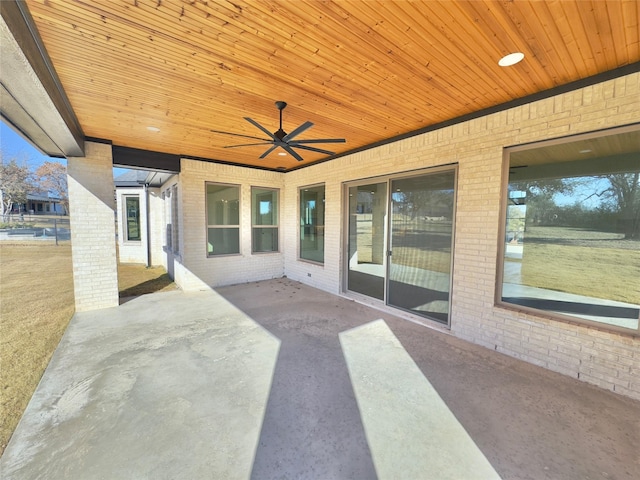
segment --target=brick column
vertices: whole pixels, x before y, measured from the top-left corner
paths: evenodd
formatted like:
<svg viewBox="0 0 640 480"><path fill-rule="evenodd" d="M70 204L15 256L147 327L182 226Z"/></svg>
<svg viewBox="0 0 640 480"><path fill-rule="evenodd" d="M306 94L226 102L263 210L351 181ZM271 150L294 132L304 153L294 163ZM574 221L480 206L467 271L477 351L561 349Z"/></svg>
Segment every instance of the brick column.
<svg viewBox="0 0 640 480"><path fill-rule="evenodd" d="M119 302L118 293L115 224L114 218L115 205L111 145L85 142L85 157L71 157L67 159L68 182L74 287L76 311L85 311L117 306Z"/></svg>

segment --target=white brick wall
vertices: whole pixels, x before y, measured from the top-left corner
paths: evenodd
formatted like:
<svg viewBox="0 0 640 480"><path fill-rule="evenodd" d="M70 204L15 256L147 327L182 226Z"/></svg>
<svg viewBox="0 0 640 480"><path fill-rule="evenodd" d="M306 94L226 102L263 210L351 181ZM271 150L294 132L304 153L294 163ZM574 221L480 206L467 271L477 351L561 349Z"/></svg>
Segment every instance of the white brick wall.
<svg viewBox="0 0 640 480"><path fill-rule="evenodd" d="M180 184L181 193L180 212L182 228L180 266L176 265L176 280L184 289L199 289L205 285L218 286L280 277L284 275L284 265L281 240L280 252L252 254L251 249L251 186L275 188L280 189L280 206L285 202L283 187L284 177L281 173L182 159L181 163ZM206 227L205 186L206 182L220 182L241 185L241 203L240 255L207 257L206 244ZM280 221L283 222L283 212L280 208ZM282 240L282 227L279 234Z"/></svg>
<svg viewBox="0 0 640 480"><path fill-rule="evenodd" d="M176 261L181 261L182 244L181 239L178 243L178 250L174 251L175 245L171 244L171 248L167 248L167 223L171 215L172 199L175 191L177 191L178 198L181 198L180 176L174 175L167 180L160 188L153 189L150 202L152 207L150 214L150 220L153 226L153 230L151 234L152 244L152 260L154 265L160 265L164 266L168 273L182 288L187 289L188 281L175 270ZM179 225L181 222L181 218L182 212L180 199L178 201L178 210L177 214ZM183 233L179 231L180 239L182 238ZM172 224L176 219L171 219Z"/></svg>
<svg viewBox="0 0 640 480"><path fill-rule="evenodd" d="M85 142L85 157L71 157L67 159L68 185L70 204L70 218L74 288L76 311L84 311L115 306L119 304L117 279L116 246L114 215L115 208L111 145Z"/></svg>
<svg viewBox="0 0 640 480"><path fill-rule="evenodd" d="M151 265L156 266L162 265L166 268L166 257L163 250L164 238L163 209L163 203L161 195L161 190L158 188L149 188L149 198L150 210L149 221L151 226L150 230L151 250Z"/></svg>
<svg viewBox="0 0 640 480"><path fill-rule="evenodd" d="M452 301L451 332L457 336L498 351L640 400L640 339L629 335L609 333L585 326L556 321L494 306L503 154L504 147L640 122L640 73L627 76L479 118L285 174L184 160L180 177L182 191L181 214L183 229L181 264L176 267L176 280L185 288L200 288L277 277L283 275L333 293L342 292L343 182L449 164L458 164L458 187ZM241 232L242 254L237 256L206 258L205 181L241 184ZM325 263L318 265L298 260L298 188L322 183L326 185ZM250 240L250 189L251 185L281 188L281 254L252 255Z"/></svg>
<svg viewBox="0 0 640 480"><path fill-rule="evenodd" d="M343 236L341 182L452 163L459 165L455 250L453 278L451 332L457 336L509 355L635 398L640 398L640 339L629 335L603 332L594 328L555 321L494 306L503 147L640 122L640 73L628 76L511 109L300 170L286 174L285 271L288 277L334 293L340 292L342 277L341 240ZM324 268L297 261L297 188L321 182L326 183L326 250Z"/></svg>

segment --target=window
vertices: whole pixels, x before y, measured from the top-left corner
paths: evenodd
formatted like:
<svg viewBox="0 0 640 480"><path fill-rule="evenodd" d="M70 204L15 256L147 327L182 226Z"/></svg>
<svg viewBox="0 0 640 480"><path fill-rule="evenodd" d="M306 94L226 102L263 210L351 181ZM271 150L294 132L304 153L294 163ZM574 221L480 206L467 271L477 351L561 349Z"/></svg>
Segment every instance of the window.
<svg viewBox="0 0 640 480"><path fill-rule="evenodd" d="M501 281L498 294L499 302L564 317L617 330L639 331L640 291L638 277L640 268L640 128L635 126L524 147L514 147L506 151L506 161L509 170L504 212L504 228Z"/></svg>
<svg viewBox="0 0 640 480"><path fill-rule="evenodd" d="M206 184L207 242L207 256L236 254L240 253L240 227L239 223L240 201L240 189L238 185L214 184Z"/></svg>
<svg viewBox="0 0 640 480"><path fill-rule="evenodd" d="M140 205L139 196L124 196L125 206L125 220L124 224L126 229L125 236L127 241L141 241L140 216Z"/></svg>
<svg viewBox="0 0 640 480"><path fill-rule="evenodd" d="M173 185L171 189L171 216L172 220L171 229L171 233L173 248L173 252L178 253L180 244L179 241L179 227L178 208L178 204L177 185Z"/></svg>
<svg viewBox="0 0 640 480"><path fill-rule="evenodd" d="M299 192L300 206L300 248L299 255L300 259L308 260L320 263L324 263L324 246L325 194L325 185L307 187L301 188Z"/></svg>
<svg viewBox="0 0 640 480"><path fill-rule="evenodd" d="M251 190L252 194L252 252L278 252L278 190L253 187Z"/></svg>

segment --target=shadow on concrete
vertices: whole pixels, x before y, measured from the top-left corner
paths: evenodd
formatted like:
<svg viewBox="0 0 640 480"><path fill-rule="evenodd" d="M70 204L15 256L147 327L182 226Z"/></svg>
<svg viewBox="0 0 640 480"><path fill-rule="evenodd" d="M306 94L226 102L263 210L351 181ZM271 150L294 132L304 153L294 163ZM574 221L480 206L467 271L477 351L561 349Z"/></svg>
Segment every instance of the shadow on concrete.
<svg viewBox="0 0 640 480"><path fill-rule="evenodd" d="M370 318L349 312L338 297L328 304L326 294L318 297L310 296L314 291L300 286L297 282L282 279L269 282L255 283L240 290L229 287L215 289L226 299L244 312L280 340L281 344L252 473L252 479L290 478L329 479L373 479L377 478L338 335L343 329L366 323ZM304 308L282 309L287 300ZM247 288L256 289L247 298Z"/></svg>

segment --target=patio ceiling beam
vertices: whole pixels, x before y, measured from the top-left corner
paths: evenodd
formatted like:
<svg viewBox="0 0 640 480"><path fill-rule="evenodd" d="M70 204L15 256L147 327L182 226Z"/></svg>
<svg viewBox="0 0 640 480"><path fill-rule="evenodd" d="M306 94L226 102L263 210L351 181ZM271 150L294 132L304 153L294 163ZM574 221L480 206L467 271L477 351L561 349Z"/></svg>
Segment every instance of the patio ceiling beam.
<svg viewBox="0 0 640 480"><path fill-rule="evenodd" d="M114 167L141 169L173 173L180 173L180 156L165 153L119 146L114 145L112 148L113 162Z"/></svg>

